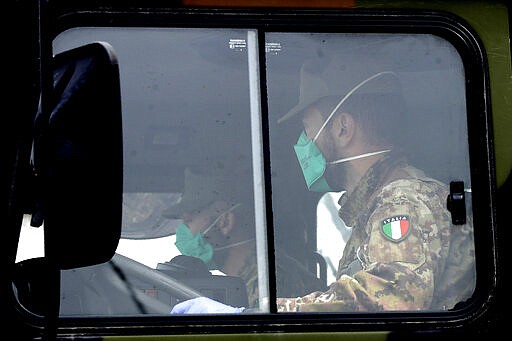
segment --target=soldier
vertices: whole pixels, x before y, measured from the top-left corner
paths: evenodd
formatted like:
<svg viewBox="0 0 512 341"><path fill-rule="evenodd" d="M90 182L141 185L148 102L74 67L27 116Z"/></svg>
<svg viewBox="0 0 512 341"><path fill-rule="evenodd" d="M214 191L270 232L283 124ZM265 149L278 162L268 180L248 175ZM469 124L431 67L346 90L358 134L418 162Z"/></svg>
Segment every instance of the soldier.
<svg viewBox="0 0 512 341"><path fill-rule="evenodd" d="M177 219L183 219L183 223L176 230L176 246L183 255L195 257L201 259L210 270L218 270L227 275L241 277L246 284L249 307L256 307L258 303L258 284L256 248L254 224L250 200L244 198L234 180L215 172L205 172L193 171L189 167L185 171L185 190L180 202L168 208L162 213L166 218Z"/></svg>
<svg viewBox="0 0 512 341"><path fill-rule="evenodd" d="M246 285L249 306L250 309L259 307L258 272L253 205L242 184L236 181L243 177L229 177L219 171L199 171L186 168L185 173L184 193L180 202L167 208L163 213L164 217L172 219L182 219L183 223L177 227L176 236L176 246L183 255L201 259L210 270L218 270L227 275L241 277ZM276 270L279 274L276 288L278 292L284 292L294 295L304 294L322 287L314 275L303 267L298 261L281 251L276 251Z"/></svg>
<svg viewBox="0 0 512 341"><path fill-rule="evenodd" d="M426 176L424 172L410 165L400 149L405 109L396 73L385 71L368 74L368 69L360 75L349 78L329 69L315 84L327 79L333 84L350 79L358 79L342 96L333 85L316 89L316 97L310 95L282 118L281 122L299 114L303 116L304 130L294 148L309 190L322 192L342 190L338 215L353 230L339 263L336 279L326 291L313 293L299 298L278 298L278 311L328 311L332 312L449 309L472 296L475 281L473 233L471 219L463 226L454 226L446 206L448 191L447 185Z"/></svg>

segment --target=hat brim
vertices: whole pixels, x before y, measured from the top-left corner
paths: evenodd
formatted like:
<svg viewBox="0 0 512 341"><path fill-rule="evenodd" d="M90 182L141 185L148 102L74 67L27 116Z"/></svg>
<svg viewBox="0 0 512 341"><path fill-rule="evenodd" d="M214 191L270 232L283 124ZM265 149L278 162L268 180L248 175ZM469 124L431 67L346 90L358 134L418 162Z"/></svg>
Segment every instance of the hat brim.
<svg viewBox="0 0 512 341"><path fill-rule="evenodd" d="M277 120L278 124L288 120L300 113L320 99L327 96L339 96L342 101L340 105L350 97L356 94L366 93L364 94L373 93L382 94L397 93L401 92L398 78L395 72L389 71L383 71L374 74L367 78L357 83L342 97L337 91L328 92L314 96L310 96L301 100L301 101L284 115Z"/></svg>
<svg viewBox="0 0 512 341"><path fill-rule="evenodd" d="M225 189L229 186L226 179L218 174L205 174L193 172L190 168L185 169L184 188L181 196L181 200L165 209L162 213L162 216L169 219L180 219L184 213L191 212L202 209L217 200L227 200L229 197Z"/></svg>
<svg viewBox="0 0 512 341"><path fill-rule="evenodd" d="M178 203L169 207L162 212L162 216L165 218L170 219L181 219L182 216L185 211L185 205L181 202Z"/></svg>
<svg viewBox="0 0 512 341"><path fill-rule="evenodd" d="M300 113L310 105L314 103L316 100L311 99L313 100L299 102L299 103L285 114L278 119L277 123L280 124L292 118Z"/></svg>

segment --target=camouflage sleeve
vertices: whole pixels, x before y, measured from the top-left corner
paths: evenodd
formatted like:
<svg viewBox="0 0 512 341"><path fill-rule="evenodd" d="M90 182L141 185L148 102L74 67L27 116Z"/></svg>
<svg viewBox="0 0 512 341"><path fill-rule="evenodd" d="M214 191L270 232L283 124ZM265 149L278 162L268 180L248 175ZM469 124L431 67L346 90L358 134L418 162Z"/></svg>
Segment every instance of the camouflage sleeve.
<svg viewBox="0 0 512 341"><path fill-rule="evenodd" d="M243 270L239 275L245 282L248 299L248 308L254 308L258 307L259 298L258 281L258 272L256 260L256 255L252 255L251 257L247 257L244 265Z"/></svg>
<svg viewBox="0 0 512 341"><path fill-rule="evenodd" d="M257 269L255 269L247 279L246 284L248 299L249 308L256 308L258 307L259 297L258 284Z"/></svg>
<svg viewBox="0 0 512 341"><path fill-rule="evenodd" d="M357 272L354 276L342 275L336 282L332 283L326 292L315 292L305 296L296 298L277 298L277 312L347 312L370 311L375 312L389 310L412 310L425 308L422 297L431 295L424 292L426 287L424 282L416 276L413 272L406 268L391 264L377 263L370 269Z"/></svg>
<svg viewBox="0 0 512 341"><path fill-rule="evenodd" d="M324 292L317 292L298 298L281 298L277 300L278 312L291 312L295 311L308 312L320 311L325 312L360 311L409 310L428 309L432 299L434 287L434 273L443 257L443 235L450 232L445 230L443 222L447 219L441 200L432 200L441 197L427 185L417 182L402 181L388 186L379 194L377 207L370 216L366 225L360 227L367 229L368 237L362 244L357 255L363 269L351 275L343 274Z"/></svg>
<svg viewBox="0 0 512 341"><path fill-rule="evenodd" d="M278 312L332 312L353 311L370 310L361 305L362 301L367 301L370 297L366 290L356 279L346 275L344 275L332 284L326 292L315 292L305 296L296 298L277 298L277 308ZM378 304L367 302L365 303L371 304L375 307L372 310L378 309Z"/></svg>

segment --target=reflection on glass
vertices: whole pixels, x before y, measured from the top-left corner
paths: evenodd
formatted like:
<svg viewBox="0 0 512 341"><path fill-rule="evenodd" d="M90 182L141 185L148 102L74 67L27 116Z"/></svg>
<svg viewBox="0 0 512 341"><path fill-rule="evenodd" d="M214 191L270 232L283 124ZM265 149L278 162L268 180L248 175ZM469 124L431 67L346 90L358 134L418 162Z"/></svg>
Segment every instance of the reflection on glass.
<svg viewBox="0 0 512 341"><path fill-rule="evenodd" d="M122 233L122 238L133 239L147 239L158 238L170 235L175 234L176 228L180 222L178 219L167 219L162 214L166 208L179 200L179 193L153 193L123 193L123 200Z"/></svg>

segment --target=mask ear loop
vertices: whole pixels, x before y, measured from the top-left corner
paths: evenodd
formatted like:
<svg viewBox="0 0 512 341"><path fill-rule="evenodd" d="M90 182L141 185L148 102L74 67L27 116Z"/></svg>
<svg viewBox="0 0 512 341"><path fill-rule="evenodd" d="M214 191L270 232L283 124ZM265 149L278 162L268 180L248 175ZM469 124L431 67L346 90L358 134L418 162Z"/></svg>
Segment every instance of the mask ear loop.
<svg viewBox="0 0 512 341"><path fill-rule="evenodd" d="M233 206L224 212L219 215L205 230L202 234L204 237L212 227L221 219L221 217L228 213L232 211L241 205L241 203L238 203ZM224 247L213 248L213 251L218 251L245 244L250 242L254 240L254 238L253 238L246 240L227 245L223 246Z"/></svg>
<svg viewBox="0 0 512 341"><path fill-rule="evenodd" d="M384 153L391 151L391 150L387 149L389 150L375 151L377 152L371 152L363 154L345 158L334 161L327 162L327 164L337 164L345 162L354 160L379 154Z"/></svg>
<svg viewBox="0 0 512 341"><path fill-rule="evenodd" d="M203 232L202 235L204 236L214 227L221 218L224 215L232 211L241 205L241 203L238 203L236 204L224 212L219 215Z"/></svg>
<svg viewBox="0 0 512 341"><path fill-rule="evenodd" d="M226 249L237 246L245 244L250 242L256 239L254 238L249 239L231 244L226 245L222 247L212 249L215 251L218 251Z"/></svg>
<svg viewBox="0 0 512 341"><path fill-rule="evenodd" d="M363 86L370 81L385 74L395 74L394 72L390 71L385 71L378 73L364 80L358 84L347 93L340 101L335 107L332 111L319 130L315 136L314 135L313 142L315 142L316 141L320 134L332 117L341 106L352 94Z"/></svg>

